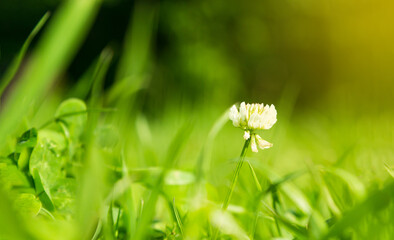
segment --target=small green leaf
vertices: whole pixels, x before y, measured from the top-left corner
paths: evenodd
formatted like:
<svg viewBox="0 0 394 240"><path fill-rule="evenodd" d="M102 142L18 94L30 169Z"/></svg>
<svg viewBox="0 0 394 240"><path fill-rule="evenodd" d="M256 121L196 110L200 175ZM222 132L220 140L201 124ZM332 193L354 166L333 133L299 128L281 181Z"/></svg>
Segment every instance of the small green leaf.
<svg viewBox="0 0 394 240"><path fill-rule="evenodd" d="M82 100L71 98L61 103L56 112L55 116L58 122L64 123L64 124L67 129L70 136L69 136L71 140L75 140L79 138L82 134L84 130L87 120L86 104Z"/></svg>
<svg viewBox="0 0 394 240"><path fill-rule="evenodd" d="M24 193L20 194L18 194L13 204L16 210L22 214L22 215L35 216L37 215L40 210L42 205L40 201L38 200L34 194Z"/></svg>
<svg viewBox="0 0 394 240"><path fill-rule="evenodd" d="M52 211L54 210L54 206L52 201L41 180L41 178L39 173L37 169L34 169L33 174L34 184L35 182L36 193L42 203L44 207L50 211Z"/></svg>
<svg viewBox="0 0 394 240"><path fill-rule="evenodd" d="M56 153L55 143L46 138L41 139L39 135L39 141L32 153L30 158L29 167L30 172L33 177L37 194L43 204L44 207L50 211L54 210L54 206L52 198L52 194L51 190L57 185L59 180L62 176L61 172L61 168L62 164L60 155Z"/></svg>
<svg viewBox="0 0 394 240"><path fill-rule="evenodd" d="M166 185L188 185L195 182L195 177L192 173L184 171L176 170L170 170L165 177L164 181Z"/></svg>
<svg viewBox="0 0 394 240"><path fill-rule="evenodd" d="M37 130L34 128L32 128L23 133L17 140L17 147L16 145L17 152L19 152L24 148L34 148L37 142Z"/></svg>
<svg viewBox="0 0 394 240"><path fill-rule="evenodd" d="M133 182L137 182L142 183L149 186L154 185L154 181L158 179L163 171L163 169L158 167L151 167L147 168L139 168L130 170L129 175ZM171 170L167 172L167 173L164 179L164 185L188 185L194 183L196 179L194 174L190 172L178 170Z"/></svg>
<svg viewBox="0 0 394 240"><path fill-rule="evenodd" d="M19 160L20 153L14 152L13 152L6 157L12 161L12 164L17 164L18 162L18 158Z"/></svg>
<svg viewBox="0 0 394 240"><path fill-rule="evenodd" d="M229 213L225 211L220 210L216 210L211 213L210 219L213 224L223 233L231 236L235 238L233 239L249 239L249 238L246 233L233 216Z"/></svg>
<svg viewBox="0 0 394 240"><path fill-rule="evenodd" d="M31 155L31 149L25 148L21 151L21 152L19 156L18 163L18 168L22 170L25 170L29 163L30 153Z"/></svg>
<svg viewBox="0 0 394 240"><path fill-rule="evenodd" d="M48 190L55 185L58 178L61 177L61 159L56 153L53 147L50 142L46 139L42 139L37 145L34 149L31 155L29 165L30 172L33 176L34 171L37 170L40 174L44 187Z"/></svg>
<svg viewBox="0 0 394 240"><path fill-rule="evenodd" d="M97 135L97 141L100 148L111 149L115 147L119 141L119 134L116 129L112 126L106 125L108 126L100 126L95 132L96 137Z"/></svg>
<svg viewBox="0 0 394 240"><path fill-rule="evenodd" d="M4 163L0 163L0 185L5 188L24 187L28 187L30 186L28 181L26 177L23 173L19 171L15 165L11 165Z"/></svg>
<svg viewBox="0 0 394 240"><path fill-rule="evenodd" d="M65 216L67 216L71 217L71 216L74 212L74 208L76 187L76 183L75 179L71 178L62 178L57 180L57 185L52 188L51 190L51 194L52 200L57 211L61 213Z"/></svg>
<svg viewBox="0 0 394 240"><path fill-rule="evenodd" d="M56 154L61 154L65 151L67 147L67 143L65 138L64 135L59 132L51 130L43 129L45 130L40 130L38 134L39 136L39 141L42 139L46 139L50 144L52 149L53 149Z"/></svg>
<svg viewBox="0 0 394 240"><path fill-rule="evenodd" d="M11 164L9 165L15 164L15 161L13 159L13 154L11 154L7 157L0 157L0 163Z"/></svg>

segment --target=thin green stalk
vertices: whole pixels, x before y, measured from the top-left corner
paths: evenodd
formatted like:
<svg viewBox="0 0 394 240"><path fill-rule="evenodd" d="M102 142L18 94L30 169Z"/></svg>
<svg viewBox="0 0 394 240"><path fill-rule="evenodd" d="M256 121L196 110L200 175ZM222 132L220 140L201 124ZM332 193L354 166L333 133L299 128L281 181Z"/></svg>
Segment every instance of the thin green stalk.
<svg viewBox="0 0 394 240"><path fill-rule="evenodd" d="M175 202L175 196L173 199L172 206L174 214L176 219L177 225L178 227L182 238L184 237L184 233L183 228L182 220L177 209Z"/></svg>
<svg viewBox="0 0 394 240"><path fill-rule="evenodd" d="M275 211L275 212L279 212L278 211L277 203L279 203L279 200L276 190L272 192L272 195L273 207ZM278 233L279 237L280 236L282 235L278 220L279 219L275 218L275 223Z"/></svg>
<svg viewBox="0 0 394 240"><path fill-rule="evenodd" d="M32 41L44 25L48 19L51 13L47 12L45 14L40 20L31 32L27 38L18 54L13 60L13 61L7 71L4 75L0 82L0 97L2 96L4 91L11 81L12 81L19 69L23 59Z"/></svg>
<svg viewBox="0 0 394 240"><path fill-rule="evenodd" d="M116 110L117 109L105 108L98 108L96 109L91 109L80 111L72 112L60 115L60 116L54 118L49 120L43 124L39 127L39 130L44 128L51 124L52 123L57 122L55 121L60 121L64 118L77 115L84 114L90 112L115 112Z"/></svg>
<svg viewBox="0 0 394 240"><path fill-rule="evenodd" d="M249 237L250 237L251 240L254 240L254 238L258 222L259 218L259 214L258 211L256 211L254 220L253 221L251 228Z"/></svg>
<svg viewBox="0 0 394 240"><path fill-rule="evenodd" d="M243 148L241 152L240 158L238 162L235 170L233 176L231 185L229 191L228 191L225 199L222 206L222 210L225 211L228 207L229 204L238 179L239 174L245 158L247 150L248 149L250 144L251 138L250 138L245 141ZM216 240L219 233L219 229L217 228L215 228L213 234L213 240Z"/></svg>
<svg viewBox="0 0 394 240"><path fill-rule="evenodd" d="M247 150L249 147L251 139L249 137L249 139L245 141L240 157L233 175L232 182L229 191L228 191L225 199L222 206L222 210L226 210L227 209L231 199L234 189L238 179L239 173L244 162Z"/></svg>
<svg viewBox="0 0 394 240"><path fill-rule="evenodd" d="M255 172L253 167L249 161L247 161L248 165L250 169L254 180L256 185L257 190L260 192L262 192L262 188L260 183Z"/></svg>
<svg viewBox="0 0 394 240"><path fill-rule="evenodd" d="M257 198L257 203L255 207L255 214L253 222L253 224L251 224L250 237L251 240L255 239L254 238L255 233L258 221L259 215L259 207L258 203L263 196L263 191L260 183L258 179L253 167L249 161L247 161L248 164L255 182L258 192L259 190L259 195Z"/></svg>

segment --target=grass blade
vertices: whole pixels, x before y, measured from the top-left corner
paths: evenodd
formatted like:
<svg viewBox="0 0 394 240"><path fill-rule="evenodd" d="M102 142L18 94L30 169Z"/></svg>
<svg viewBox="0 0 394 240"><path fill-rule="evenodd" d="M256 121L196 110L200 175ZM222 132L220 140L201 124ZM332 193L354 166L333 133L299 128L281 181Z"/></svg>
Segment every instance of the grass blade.
<svg viewBox="0 0 394 240"><path fill-rule="evenodd" d="M368 214L376 214L376 212L385 208L390 205L394 197L394 181L390 181L383 189L372 192L369 195L366 199L347 212L343 214L343 217L329 229L327 233L322 239L329 239L333 237L340 236L347 228L357 226L361 220L365 218Z"/></svg>
<svg viewBox="0 0 394 240"><path fill-rule="evenodd" d="M154 215L157 201L159 197L162 186L164 183L164 179L167 173L175 163L176 158L186 141L191 132L191 124L186 124L178 130L178 132L170 144L167 156L164 162L163 169L152 191L148 197L147 201L144 203L144 207L141 214L141 217L138 223L136 231L132 239L140 240L138 239L146 239L148 228Z"/></svg>
<svg viewBox="0 0 394 240"><path fill-rule="evenodd" d="M0 99L4 92L4 91L9 84L15 76L15 75L19 69L19 68L26 53L32 41L47 21L50 16L50 12L46 12L31 32L27 38L18 54L12 62L10 66L7 70L3 77L0 81Z"/></svg>
<svg viewBox="0 0 394 240"><path fill-rule="evenodd" d="M172 206L174 214L176 219L177 225L181 234L181 235L183 239L184 234L182 221L176 206L175 201L175 196L173 199Z"/></svg>

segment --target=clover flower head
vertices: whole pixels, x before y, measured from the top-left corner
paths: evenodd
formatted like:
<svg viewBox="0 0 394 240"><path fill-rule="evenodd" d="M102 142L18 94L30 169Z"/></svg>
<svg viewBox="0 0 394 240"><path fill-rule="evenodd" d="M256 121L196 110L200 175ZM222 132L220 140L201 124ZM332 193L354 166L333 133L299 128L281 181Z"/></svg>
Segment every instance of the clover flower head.
<svg viewBox="0 0 394 240"><path fill-rule="evenodd" d="M268 148L272 146L272 144L264 140L258 135L253 131L264 129L269 129L276 123L277 119L277 113L274 105L254 104L246 104L243 101L238 109L236 105L232 106L230 110L229 117L232 122L234 126L240 128L244 130L244 140L251 138L251 147L253 152L258 152L257 145L262 149Z"/></svg>

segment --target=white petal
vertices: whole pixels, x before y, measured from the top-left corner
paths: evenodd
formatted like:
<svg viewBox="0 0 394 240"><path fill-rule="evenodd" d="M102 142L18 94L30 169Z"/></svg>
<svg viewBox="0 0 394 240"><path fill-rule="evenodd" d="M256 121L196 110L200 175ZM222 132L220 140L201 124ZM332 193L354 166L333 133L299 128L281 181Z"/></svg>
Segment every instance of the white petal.
<svg viewBox="0 0 394 240"><path fill-rule="evenodd" d="M259 135L255 134L256 136L258 146L262 149L264 149L269 148L273 146L273 144L268 142L268 141L262 139Z"/></svg>
<svg viewBox="0 0 394 240"><path fill-rule="evenodd" d="M260 118L258 114L257 113L253 113L250 118L248 122L248 127L252 129L257 129L259 124L259 120Z"/></svg>
<svg viewBox="0 0 394 240"><path fill-rule="evenodd" d="M234 126L237 127L239 127L239 120L240 116L238 112L237 108L234 104L230 109L229 116L230 120L232 121Z"/></svg>
<svg viewBox="0 0 394 240"><path fill-rule="evenodd" d="M240 115L240 125L246 125L247 123L247 118L248 112L246 107L245 102L242 102L239 109Z"/></svg>
<svg viewBox="0 0 394 240"><path fill-rule="evenodd" d="M258 151L255 138L255 134L254 133L251 137L251 150L254 152L258 152Z"/></svg>
<svg viewBox="0 0 394 240"><path fill-rule="evenodd" d="M257 113L258 115L258 106L259 108L258 104L252 104L249 111L251 115L252 114Z"/></svg>
<svg viewBox="0 0 394 240"><path fill-rule="evenodd" d="M238 115L238 111L236 106L234 104L230 109L229 114L229 118L232 120Z"/></svg>
<svg viewBox="0 0 394 240"><path fill-rule="evenodd" d="M264 110L264 105L262 102L260 105L259 103L258 113L261 114L262 114L262 113Z"/></svg>
<svg viewBox="0 0 394 240"><path fill-rule="evenodd" d="M245 131L244 134L243 138L246 140L248 140L250 137L250 132L249 131Z"/></svg>
<svg viewBox="0 0 394 240"><path fill-rule="evenodd" d="M261 129L269 129L276 123L277 119L276 120L277 113L275 108L274 105L268 106L269 105L265 105L263 113L259 116L261 116Z"/></svg>

